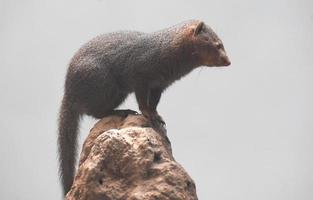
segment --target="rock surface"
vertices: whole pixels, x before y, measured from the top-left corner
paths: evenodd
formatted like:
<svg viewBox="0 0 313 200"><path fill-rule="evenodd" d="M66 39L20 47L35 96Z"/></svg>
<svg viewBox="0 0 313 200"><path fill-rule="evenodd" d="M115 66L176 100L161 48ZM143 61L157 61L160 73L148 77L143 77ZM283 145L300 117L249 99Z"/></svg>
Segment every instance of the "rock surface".
<svg viewBox="0 0 313 200"><path fill-rule="evenodd" d="M125 118L117 116L112 116L104 118L97 123L91 131L84 144L80 159L79 166L73 185L66 197L67 200L197 200L195 185L193 181L182 167L174 160L171 149L171 146L165 134L155 132L144 117L140 115L130 115Z"/></svg>

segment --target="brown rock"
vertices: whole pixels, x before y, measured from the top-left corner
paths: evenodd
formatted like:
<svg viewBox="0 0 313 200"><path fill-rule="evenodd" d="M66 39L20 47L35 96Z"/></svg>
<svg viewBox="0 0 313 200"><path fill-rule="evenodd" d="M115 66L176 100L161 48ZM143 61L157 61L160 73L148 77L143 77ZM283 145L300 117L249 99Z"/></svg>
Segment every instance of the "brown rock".
<svg viewBox="0 0 313 200"><path fill-rule="evenodd" d="M78 170L72 187L66 197L67 200L197 200L195 185L193 181L186 172L174 159L172 155L171 146L165 134L155 132L144 117L140 115L131 115L126 118L115 116L107 117L99 121L91 131L83 146Z"/></svg>

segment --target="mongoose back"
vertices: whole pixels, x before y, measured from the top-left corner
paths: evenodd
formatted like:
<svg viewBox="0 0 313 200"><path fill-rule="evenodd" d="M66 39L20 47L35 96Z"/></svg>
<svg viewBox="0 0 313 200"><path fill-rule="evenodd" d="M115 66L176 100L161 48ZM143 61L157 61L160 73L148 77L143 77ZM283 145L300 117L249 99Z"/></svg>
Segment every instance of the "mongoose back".
<svg viewBox="0 0 313 200"><path fill-rule="evenodd" d="M164 123L156 109L163 91L170 85L199 66L229 66L230 62L223 47L223 43L210 27L198 20L190 20L165 29L150 33L127 31L104 34L96 37L81 47L70 62L66 77L63 100L60 111L58 143L60 167L60 174L63 186L64 196L69 190L73 181L75 168L77 135L80 117L84 114L99 118L112 114L121 114L126 115L130 112L126 110L115 110L125 99L130 93L134 92L141 112L145 116L152 122L159 122Z"/></svg>

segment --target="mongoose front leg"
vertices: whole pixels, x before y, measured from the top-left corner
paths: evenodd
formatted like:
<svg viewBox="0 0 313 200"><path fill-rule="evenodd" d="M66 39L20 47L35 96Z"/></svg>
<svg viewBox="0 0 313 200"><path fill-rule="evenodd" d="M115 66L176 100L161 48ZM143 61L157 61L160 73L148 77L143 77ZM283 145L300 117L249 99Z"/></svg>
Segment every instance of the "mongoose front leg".
<svg viewBox="0 0 313 200"><path fill-rule="evenodd" d="M157 122L164 124L165 124L163 120L159 115L156 110L156 107L159 101L161 94L161 90L152 90L146 87L139 87L135 89L135 93L139 108L142 114L149 119L152 123Z"/></svg>
<svg viewBox="0 0 313 200"><path fill-rule="evenodd" d="M158 114L157 110L157 106L159 102L161 95L163 91L163 89L161 88L154 88L150 90L148 101L148 104L152 111L154 111L156 119L154 120L156 120L162 124L163 125L165 125L165 123L161 116Z"/></svg>

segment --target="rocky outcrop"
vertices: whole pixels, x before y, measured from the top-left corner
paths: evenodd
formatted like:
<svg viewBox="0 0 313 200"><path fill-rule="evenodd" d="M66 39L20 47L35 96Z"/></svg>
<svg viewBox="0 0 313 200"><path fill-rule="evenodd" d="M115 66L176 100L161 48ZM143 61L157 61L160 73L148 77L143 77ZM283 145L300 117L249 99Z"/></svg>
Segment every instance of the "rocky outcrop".
<svg viewBox="0 0 313 200"><path fill-rule="evenodd" d="M165 133L151 129L148 122L142 115L130 115L125 118L117 116L112 116L104 118L97 123L92 129L83 146L78 169L73 185L66 197L67 200L197 200L195 185L193 181L182 167L174 160L171 149L171 145Z"/></svg>

